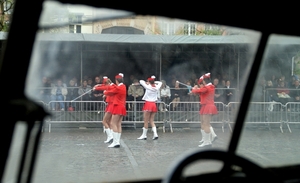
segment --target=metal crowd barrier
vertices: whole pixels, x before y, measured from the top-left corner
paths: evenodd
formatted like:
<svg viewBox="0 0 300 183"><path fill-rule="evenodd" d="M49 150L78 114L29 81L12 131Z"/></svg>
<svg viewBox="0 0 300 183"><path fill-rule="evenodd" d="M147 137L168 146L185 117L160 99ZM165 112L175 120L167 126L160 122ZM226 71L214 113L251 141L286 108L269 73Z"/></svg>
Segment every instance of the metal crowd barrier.
<svg viewBox="0 0 300 183"><path fill-rule="evenodd" d="M49 111L51 115L45 119L45 124L48 125L48 131L51 132L51 124L55 124L73 123L82 124L87 123L102 124L102 120L105 112L106 104L104 101L51 101L48 103L40 102L45 109ZM248 112L245 121L245 125L257 127L257 125L263 126L271 129L271 124L278 124L281 131L283 134L283 127L285 124L291 134L292 131L289 124L300 124L300 102L289 102L284 105L279 102L251 102L248 108ZM154 121L157 124L162 124L163 130L164 133L168 128L172 133L174 125L180 125L184 127L186 124L193 123L199 124L200 128L200 116L199 112L200 106L199 102L172 102L168 104L161 102L157 102L158 113L156 115ZM231 126L235 124L237 113L240 106L240 102L229 102L227 105L221 102L214 102L218 109L218 114L213 116L211 122L213 124L221 124L223 133L226 127L231 131L233 130ZM134 127L136 130L136 124L139 123L143 124L144 122L142 109L145 101L127 101L126 103L127 115L123 118L122 126L127 127ZM65 105L64 110L58 105L61 102Z"/></svg>
<svg viewBox="0 0 300 183"><path fill-rule="evenodd" d="M48 110L51 112L51 116L50 116L48 121L46 121L46 124L48 124L49 130L50 133L51 131L51 124L56 123L94 123L98 124L102 123L103 115L104 117L104 112L106 105L106 103L102 101L72 101L74 102L68 101L50 101L48 106ZM60 102L62 102L65 106L63 111L61 110L61 106L59 106ZM53 111L53 106L55 106L54 110Z"/></svg>
<svg viewBox="0 0 300 183"><path fill-rule="evenodd" d="M144 103L144 101L126 101L127 115L123 121L126 122L133 124L136 128L136 123L144 123L143 111L142 110ZM167 120L166 113L161 109L166 109L166 104L162 102L157 102L157 106L158 112L155 116L154 121L157 125L157 123L162 123L163 125L163 130L165 133L165 127L167 124Z"/></svg>
<svg viewBox="0 0 300 183"><path fill-rule="evenodd" d="M286 125L290 133L292 132L290 127L289 124L291 122L300 124L300 121L299 114L295 112L291 112L289 108L292 106L296 107L294 106L300 107L300 103L288 103L285 105L279 102L250 102L250 103L245 121L245 125L257 127L256 125L262 125L266 127L270 130L272 124L279 124L280 131L283 133L283 125ZM226 114L225 112L227 123L235 124L234 123L235 119L237 115L238 110L240 106L240 102L230 102L226 107ZM294 113L296 114L291 114Z"/></svg>
<svg viewBox="0 0 300 183"><path fill-rule="evenodd" d="M170 124L171 132L173 131L172 128L172 124L193 123L199 123L199 128L200 126L200 113L199 115L200 107L200 103L198 102L171 102L171 103L167 105L168 110L167 113L167 117L166 122ZM211 120L211 123L221 123L222 125L222 129L224 132L224 128L227 123L229 126L230 127L229 123L226 122L224 115L225 110L224 105L222 102L215 102L215 106L216 105L218 110L218 114L213 116Z"/></svg>

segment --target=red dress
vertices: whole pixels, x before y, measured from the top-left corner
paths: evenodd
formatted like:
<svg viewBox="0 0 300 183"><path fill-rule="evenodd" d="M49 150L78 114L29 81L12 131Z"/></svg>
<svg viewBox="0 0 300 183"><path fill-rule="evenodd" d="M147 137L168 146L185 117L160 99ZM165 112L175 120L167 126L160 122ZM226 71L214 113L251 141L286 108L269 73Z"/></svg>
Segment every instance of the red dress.
<svg viewBox="0 0 300 183"><path fill-rule="evenodd" d="M218 114L217 108L216 107L214 103L215 86L210 83L201 88L193 89L192 88L192 93L199 94L200 96L200 102L201 106L200 111L200 115L210 114L211 115Z"/></svg>
<svg viewBox="0 0 300 183"><path fill-rule="evenodd" d="M113 97L112 100L112 106L111 113L114 115L119 115L126 116L126 96L127 95L126 91L126 86L122 83L118 84L120 85L111 85L108 89L104 91L104 95L109 96L107 97L111 96Z"/></svg>

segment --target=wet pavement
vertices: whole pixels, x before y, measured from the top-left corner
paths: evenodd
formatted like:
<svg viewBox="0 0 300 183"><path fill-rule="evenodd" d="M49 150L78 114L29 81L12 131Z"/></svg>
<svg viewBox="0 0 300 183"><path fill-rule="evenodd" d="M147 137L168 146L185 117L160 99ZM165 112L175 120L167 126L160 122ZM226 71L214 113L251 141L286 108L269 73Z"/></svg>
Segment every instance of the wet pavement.
<svg viewBox="0 0 300 183"><path fill-rule="evenodd" d="M37 170L36 183L46 180L53 180L50 182L56 182L63 177L66 181L61 182L96 182L124 180L164 177L166 171L175 158L189 150L198 149L198 142L201 138L200 134L198 130L184 129L174 129L173 133L167 132L163 134L162 129L158 128L159 140L152 140L152 134L151 130L148 131L147 140L136 140L142 133L141 129L128 128L123 130L121 137L121 148L110 148L102 141L106 140L106 135L103 133L102 128L92 129L55 129L50 133L44 133L41 143L40 156L41 161L37 164ZM214 145L216 147L223 147L228 140L230 133L220 133L218 128L215 132L219 134L219 138Z"/></svg>
<svg viewBox="0 0 300 183"><path fill-rule="evenodd" d="M148 132L148 140L136 140L142 133L142 128L124 128L121 137L121 148L108 148L104 141L106 138L102 128L54 128L50 133L43 131L39 151L39 155L37 160L33 182L39 183L93 182L113 182L130 180L153 179L164 177L168 171L170 166L174 161L188 152L199 149L198 145L201 138L199 128L174 128L173 134L167 129L165 134L160 126L158 129L159 140L152 140L152 133L150 129ZM247 127L243 134L243 138L239 152L262 165L275 165L284 162L294 162L299 159L300 146L294 146L298 143L300 128L294 128L292 134L285 129L285 133L281 133L279 127L269 129L262 126ZM219 138L213 144L213 149L219 149L226 150L232 133L229 129L222 130L219 126L215 126L215 131ZM218 164L205 164L192 169L190 171L213 169L221 166Z"/></svg>

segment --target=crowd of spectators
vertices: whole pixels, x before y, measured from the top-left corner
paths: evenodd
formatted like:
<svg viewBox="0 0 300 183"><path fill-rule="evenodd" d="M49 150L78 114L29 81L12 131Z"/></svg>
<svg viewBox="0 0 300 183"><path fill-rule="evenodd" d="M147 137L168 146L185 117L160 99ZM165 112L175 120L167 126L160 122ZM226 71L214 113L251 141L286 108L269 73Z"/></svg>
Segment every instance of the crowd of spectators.
<svg viewBox="0 0 300 183"><path fill-rule="evenodd" d="M299 80L298 76L294 75L286 79L286 76L282 75L279 77L275 77L277 76L273 75L270 77L261 77L258 83L255 88L253 97L253 101L258 102L270 102L279 103L285 106L287 103L300 102L300 93ZM284 108L289 111L295 109L291 109L291 106L296 106L294 105L289 105ZM273 106L272 108L269 110L273 110Z"/></svg>
<svg viewBox="0 0 300 183"><path fill-rule="evenodd" d="M103 93L98 91L92 91L93 86L102 83L102 75L92 77L90 76L85 76L78 82L77 77L72 77L69 79L64 76L55 79L51 79L46 77L42 77L40 86L37 95L38 99L46 103L53 101L58 101L58 102L51 104L51 110L76 110L80 108L76 103L68 102L73 100L80 101L103 101ZM186 75L187 74L178 73L161 79L163 84L159 92L159 96L158 101L160 102L158 110L162 111L191 110L194 105L187 105L181 106L180 102L199 102L199 97L191 93L191 88L197 84L199 78L194 74ZM279 102L284 105L289 102L300 102L300 92L299 79L296 75L287 79L284 75L277 77L274 75L259 78L252 95L252 101L259 102ZM238 101L238 86L234 77L227 75L212 75L212 83L216 86L215 95L215 102L221 102L226 105L230 103ZM126 85L127 87L127 101L140 101L144 93L144 89L140 86L138 81L146 78L139 78L142 76L129 75ZM93 105L91 106L84 106L83 110L102 110L98 105ZM127 109L132 110L133 108L133 104L127 106ZM166 104L171 104L168 109ZM179 83L175 81L181 81ZM61 101L67 101L65 103Z"/></svg>

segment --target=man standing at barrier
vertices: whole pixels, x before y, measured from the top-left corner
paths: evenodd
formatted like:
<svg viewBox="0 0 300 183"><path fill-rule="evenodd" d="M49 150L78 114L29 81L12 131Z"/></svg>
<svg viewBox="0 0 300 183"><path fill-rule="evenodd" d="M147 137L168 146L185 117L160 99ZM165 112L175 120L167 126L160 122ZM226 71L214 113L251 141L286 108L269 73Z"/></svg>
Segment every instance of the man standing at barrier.
<svg viewBox="0 0 300 183"><path fill-rule="evenodd" d="M155 124L154 121L155 114L157 113L157 107L156 103L158 99L158 93L162 85L162 82L158 81L155 81L155 76L152 76L146 80L148 81L146 82L143 80L138 81L140 82L140 83L145 89L146 90L144 95L142 99L145 100L144 107L143 105L144 119L144 124L143 131L142 135L138 138L136 139L142 140L147 140L148 122L151 125L153 133L153 140L159 139L158 138L157 129Z"/></svg>
<svg viewBox="0 0 300 183"><path fill-rule="evenodd" d="M223 90L219 85L219 79L217 78L216 77L213 81L213 85L215 86L215 90L214 101L217 102L223 102L223 92L224 88ZM223 105L218 104L217 107L218 111L222 110L223 109Z"/></svg>
<svg viewBox="0 0 300 183"><path fill-rule="evenodd" d="M132 84L128 87L128 93L127 91L128 97L128 101L130 101L130 103L128 103L128 109L134 111L136 108L136 110L140 110L140 108L141 108L139 103L134 103L137 101L142 101L142 98L144 94L144 89L140 84L138 80L139 79L134 79Z"/></svg>
<svg viewBox="0 0 300 183"><path fill-rule="evenodd" d="M171 96L171 91L169 86L167 85L165 80L161 80L162 84L162 85L159 91L159 96L158 96L162 103L159 104L159 107L160 111L164 111L162 112L168 111L166 105L169 104Z"/></svg>
<svg viewBox="0 0 300 183"><path fill-rule="evenodd" d="M93 110L104 110L101 107L101 102L105 101L104 100L103 95L103 91L99 90L93 90L91 94L91 101L95 101L96 103L93 104L92 107ZM101 85L101 81L100 76L95 76L94 81L91 86Z"/></svg>
<svg viewBox="0 0 300 183"><path fill-rule="evenodd" d="M119 73L119 74L115 76L115 80L116 84L111 87L107 90L104 91L104 95L109 96L113 96L113 105L112 112L111 125L113 132L112 131L113 137L113 142L107 147L118 148L120 147L120 140L122 131L122 127L121 123L123 119L124 116L126 116L126 101L127 91L126 87L124 83L123 84L124 80L123 77L125 76L121 73Z"/></svg>
<svg viewBox="0 0 300 183"><path fill-rule="evenodd" d="M200 85L200 89L197 85L193 87L192 92L192 93L199 94L200 96L200 102L201 106L199 114L200 113L201 128L202 140L199 142L202 143L198 146L200 147L204 147L211 146L213 141L217 138L217 136L214 131L210 123L212 116L218 113L218 111L214 103L215 87L210 81L210 73L207 73L199 78L198 83Z"/></svg>
<svg viewBox="0 0 300 183"><path fill-rule="evenodd" d="M102 123L104 128L104 132L105 132L107 136L107 140L103 142L105 143L110 143L114 140L113 139L111 124L112 113L113 103L113 95L109 95L107 96L103 95L104 99L107 104L105 109L105 113L103 117ZM109 90L109 88L113 88L114 87L114 83L112 83L110 79L106 76L104 76L103 79L102 84L98 84L93 87L93 91L100 91Z"/></svg>

